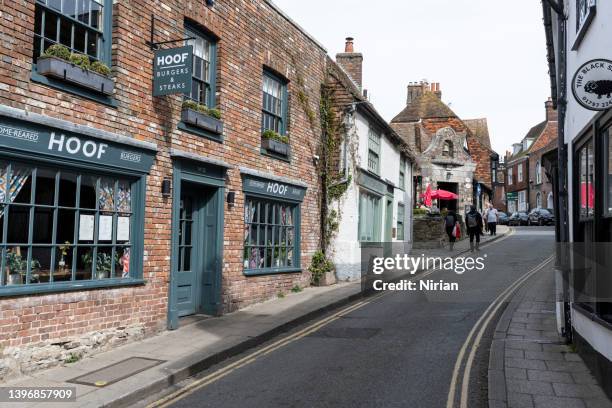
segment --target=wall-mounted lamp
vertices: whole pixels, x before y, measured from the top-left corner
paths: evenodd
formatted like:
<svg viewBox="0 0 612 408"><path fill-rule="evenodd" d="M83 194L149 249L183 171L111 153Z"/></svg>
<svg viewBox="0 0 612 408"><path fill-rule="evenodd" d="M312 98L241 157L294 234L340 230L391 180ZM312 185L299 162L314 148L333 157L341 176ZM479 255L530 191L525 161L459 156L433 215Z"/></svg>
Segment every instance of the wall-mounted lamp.
<svg viewBox="0 0 612 408"><path fill-rule="evenodd" d="M451 180L452 176L452 173L451 172L447 172L446 176L446 180L448 181Z"/></svg>
<svg viewBox="0 0 612 408"><path fill-rule="evenodd" d="M168 197L171 195L171 180L167 178L164 178L161 186L162 196L167 198Z"/></svg>
<svg viewBox="0 0 612 408"><path fill-rule="evenodd" d="M227 201L229 208L233 208L235 205L235 192L231 191L227 193Z"/></svg>
<svg viewBox="0 0 612 408"><path fill-rule="evenodd" d="M206 5L210 7L214 6L215 2L214 0L206 0Z"/></svg>

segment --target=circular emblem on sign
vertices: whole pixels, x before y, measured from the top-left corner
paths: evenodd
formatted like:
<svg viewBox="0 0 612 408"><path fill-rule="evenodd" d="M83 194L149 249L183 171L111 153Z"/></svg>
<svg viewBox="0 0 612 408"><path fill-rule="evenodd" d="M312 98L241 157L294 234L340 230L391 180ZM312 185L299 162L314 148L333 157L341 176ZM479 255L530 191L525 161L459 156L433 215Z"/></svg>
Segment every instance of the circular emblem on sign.
<svg viewBox="0 0 612 408"><path fill-rule="evenodd" d="M596 59L583 64L578 70L574 76L572 83L572 90L575 98L585 109L600 111L612 108L612 61L604 59Z"/></svg>

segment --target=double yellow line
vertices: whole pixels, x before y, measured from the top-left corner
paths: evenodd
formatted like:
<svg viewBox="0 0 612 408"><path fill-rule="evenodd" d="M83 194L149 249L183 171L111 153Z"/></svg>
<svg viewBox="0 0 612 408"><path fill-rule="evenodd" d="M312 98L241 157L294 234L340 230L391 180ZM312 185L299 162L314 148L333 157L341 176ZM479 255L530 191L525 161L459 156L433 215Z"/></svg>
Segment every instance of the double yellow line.
<svg viewBox="0 0 612 408"><path fill-rule="evenodd" d="M552 255L521 277L505 290L491 303L472 328L461 348L455 364L449 390L447 401L447 408L454 408L459 375L462 363L468 348L477 330L479 330L472 345L464 367L461 385L460 404L460 408L467 408L470 376L476 352L491 321L500 308L515 291L526 281L546 266L554 259L554 255Z"/></svg>

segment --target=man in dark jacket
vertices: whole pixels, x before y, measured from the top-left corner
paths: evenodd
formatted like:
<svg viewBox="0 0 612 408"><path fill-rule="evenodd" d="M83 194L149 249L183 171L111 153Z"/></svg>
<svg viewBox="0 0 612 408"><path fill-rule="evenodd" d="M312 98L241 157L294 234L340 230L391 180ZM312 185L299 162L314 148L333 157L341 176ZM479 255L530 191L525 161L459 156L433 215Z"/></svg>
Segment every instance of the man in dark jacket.
<svg viewBox="0 0 612 408"><path fill-rule="evenodd" d="M477 211L475 206L473 204L466 216L466 223L467 229L470 239L470 248L473 253L475 249L479 251L480 240L480 236L483 235L483 220L481 214ZM474 244L474 240L477 242Z"/></svg>

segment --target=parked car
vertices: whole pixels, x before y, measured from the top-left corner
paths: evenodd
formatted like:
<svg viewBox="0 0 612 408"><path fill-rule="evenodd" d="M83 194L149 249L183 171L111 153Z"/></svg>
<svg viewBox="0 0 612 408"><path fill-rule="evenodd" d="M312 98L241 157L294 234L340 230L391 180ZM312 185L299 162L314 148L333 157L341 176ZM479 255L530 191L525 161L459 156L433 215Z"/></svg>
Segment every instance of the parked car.
<svg viewBox="0 0 612 408"><path fill-rule="evenodd" d="M504 212L498 212L498 218L499 216L498 224L501 225L508 225L509 216Z"/></svg>
<svg viewBox="0 0 612 408"><path fill-rule="evenodd" d="M537 208L532 210L529 214L528 219L528 225L541 225L539 226L548 225L554 225L554 217L552 213L548 210L543 208Z"/></svg>
<svg viewBox="0 0 612 408"><path fill-rule="evenodd" d="M508 225L511 226L518 226L527 225L528 223L528 214L525 212L520 211L522 212L516 212L511 215L508 220Z"/></svg>

